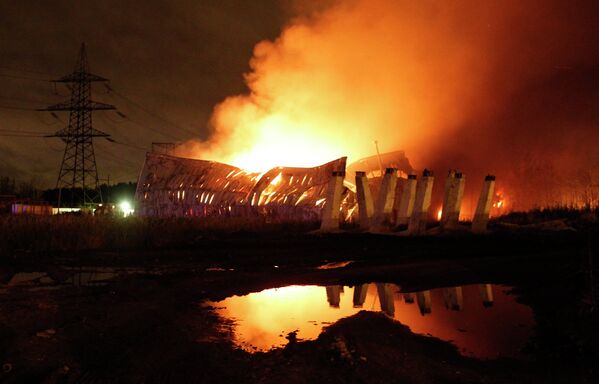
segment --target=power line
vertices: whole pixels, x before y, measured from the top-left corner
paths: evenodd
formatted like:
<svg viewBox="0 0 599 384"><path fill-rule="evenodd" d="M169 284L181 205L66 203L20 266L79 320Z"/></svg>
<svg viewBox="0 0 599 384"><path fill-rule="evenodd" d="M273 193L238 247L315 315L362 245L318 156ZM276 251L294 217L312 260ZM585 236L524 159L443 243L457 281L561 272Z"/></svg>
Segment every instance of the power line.
<svg viewBox="0 0 599 384"><path fill-rule="evenodd" d="M27 134L38 134L43 135L47 134L46 132L36 131L21 130L7 129L0 129L0 133L8 133Z"/></svg>
<svg viewBox="0 0 599 384"><path fill-rule="evenodd" d="M108 140L110 142L121 145L140 150L146 152L148 152L148 149L132 144L120 142L108 137L105 139Z"/></svg>
<svg viewBox="0 0 599 384"><path fill-rule="evenodd" d="M4 77L9 78L26 80L39 81L47 82L51 82L51 80L49 79L45 79L34 77L18 75L14 75L10 74L0 73L0 77Z"/></svg>
<svg viewBox="0 0 599 384"><path fill-rule="evenodd" d="M174 140L178 141L182 140L180 138L166 132L154 128L149 125L145 125L138 122L132 119L120 111L117 110L114 112L124 119L120 122L114 121L106 116L106 114L101 114L100 117L106 121L107 120L114 124L131 123L140 126L141 128L148 129L156 133Z"/></svg>
<svg viewBox="0 0 599 384"><path fill-rule="evenodd" d="M111 137L106 137L105 139L110 142L117 144L122 145L141 150L147 153L148 149L148 148L141 147L136 145L129 142L125 142L119 141ZM125 121L119 122L115 122L109 118L106 120L110 121L115 124L119 124L124 122ZM101 116L102 118L106 118L106 116L102 115ZM110 126L112 124L106 124Z"/></svg>
<svg viewBox="0 0 599 384"><path fill-rule="evenodd" d="M171 126L194 136L197 136L198 133L192 131L177 124L146 108L144 106L133 100L129 97L121 93L116 91L106 83L105 86L109 92L108 94L114 94L118 96L131 104L135 106L149 115L154 117Z"/></svg>
<svg viewBox="0 0 599 384"><path fill-rule="evenodd" d="M27 99L15 97L0 96L0 99L6 100L17 101L27 102L34 103L43 104L47 104L51 102L44 101Z"/></svg>
<svg viewBox="0 0 599 384"><path fill-rule="evenodd" d="M20 67L19 68L4 66L0 66L0 69L16 72L19 72L37 74L42 75L53 76L52 74L45 72L34 70L24 68Z"/></svg>
<svg viewBox="0 0 599 384"><path fill-rule="evenodd" d="M0 105L0 108L3 109L15 110L30 111L36 111L38 110L34 108L18 107L4 105Z"/></svg>
<svg viewBox="0 0 599 384"><path fill-rule="evenodd" d="M51 145L49 139L52 139L48 137L44 137L44 142L48 148L55 152L64 152L64 149L62 148L56 148Z"/></svg>
<svg viewBox="0 0 599 384"><path fill-rule="evenodd" d="M39 121L43 124L47 126L53 125L58 123L61 122L59 119L55 118L53 121L49 122L44 121L40 114L36 114L37 120Z"/></svg>
<svg viewBox="0 0 599 384"><path fill-rule="evenodd" d="M107 156L109 157L104 159L110 161L111 161L115 164L119 165L123 165L123 163L135 168L139 168L139 164L133 162L125 159L105 150L98 146L94 149L99 153L97 154L103 157L103 156Z"/></svg>
<svg viewBox="0 0 599 384"><path fill-rule="evenodd" d="M38 135L22 134L6 134L0 133L0 137L19 137L38 138L43 138L46 136L42 135Z"/></svg>

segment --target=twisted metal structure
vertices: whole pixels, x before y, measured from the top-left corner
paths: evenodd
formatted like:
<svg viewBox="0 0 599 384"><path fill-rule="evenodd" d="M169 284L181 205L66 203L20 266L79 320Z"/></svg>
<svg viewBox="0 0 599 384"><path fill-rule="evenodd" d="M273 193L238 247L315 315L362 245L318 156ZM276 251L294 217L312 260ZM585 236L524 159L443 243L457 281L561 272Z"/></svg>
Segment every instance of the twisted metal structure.
<svg viewBox="0 0 599 384"><path fill-rule="evenodd" d="M138 214L142 216L197 216L201 217L218 215L229 216L263 215L280 219L307 220L319 220L321 211L326 201L326 192L327 184L332 173L345 170L346 158L343 157L317 167L309 168L276 167L263 174L248 172L233 166L217 162L176 157L164 154L148 153L138 181L136 196Z"/></svg>

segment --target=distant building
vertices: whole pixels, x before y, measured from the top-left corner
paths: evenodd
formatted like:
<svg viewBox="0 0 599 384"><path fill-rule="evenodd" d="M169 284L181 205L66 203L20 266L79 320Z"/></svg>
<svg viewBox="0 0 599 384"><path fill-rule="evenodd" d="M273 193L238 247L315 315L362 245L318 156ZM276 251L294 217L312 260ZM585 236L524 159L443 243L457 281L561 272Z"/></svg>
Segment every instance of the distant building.
<svg viewBox="0 0 599 384"><path fill-rule="evenodd" d="M53 209L51 205L47 203L13 203L11 207L11 213L14 215L53 215Z"/></svg>

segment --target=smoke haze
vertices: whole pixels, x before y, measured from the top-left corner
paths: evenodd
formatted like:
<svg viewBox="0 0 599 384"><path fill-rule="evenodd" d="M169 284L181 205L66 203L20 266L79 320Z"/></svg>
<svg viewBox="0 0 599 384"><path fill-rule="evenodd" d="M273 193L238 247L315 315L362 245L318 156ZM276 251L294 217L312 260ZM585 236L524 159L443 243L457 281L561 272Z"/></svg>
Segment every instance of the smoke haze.
<svg viewBox="0 0 599 384"><path fill-rule="evenodd" d="M537 204L562 202L574 186L587 188L599 182L598 128L599 114L599 13L595 2L525 1L404 1L356 0L333 2L326 7L314 9L300 2L293 8L299 12L275 41L263 41L255 47L246 81L251 93L227 98L215 108L211 121L211 136L207 141L186 143L183 154L226 162L251 169L266 169L276 165L313 166L348 154L350 162L374 153L373 140L378 140L382 152L404 149L416 168L433 167L441 177L451 167L465 171L473 185L487 172L497 174L499 187L512 196L515 207L527 207ZM531 197L530 191L541 188L543 192Z"/></svg>

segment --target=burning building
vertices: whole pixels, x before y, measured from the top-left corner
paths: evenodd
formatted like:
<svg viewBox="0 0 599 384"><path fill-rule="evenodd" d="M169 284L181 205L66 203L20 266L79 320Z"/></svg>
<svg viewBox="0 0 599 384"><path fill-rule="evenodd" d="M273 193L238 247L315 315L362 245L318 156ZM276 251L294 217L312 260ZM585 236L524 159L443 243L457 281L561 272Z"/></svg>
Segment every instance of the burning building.
<svg viewBox="0 0 599 384"><path fill-rule="evenodd" d="M356 171L366 172L366 176L370 179L378 178L382 178L386 168L394 168L399 170L400 177L407 178L407 175L412 174L414 170L409 160L406 156L404 151L392 151L394 152L383 153L360 159L347 166L347 174L350 179L354 179Z"/></svg>
<svg viewBox="0 0 599 384"><path fill-rule="evenodd" d="M345 172L346 162L345 157L311 168L276 167L264 173L249 172L233 166L217 162L177 157L164 154L148 153L138 183L136 193L137 211L140 216L179 217L188 216L193 217L263 215L280 219L307 220L320 220L320 212L326 201L327 185L332 172ZM351 192L346 187L343 194L347 197Z"/></svg>
<svg viewBox="0 0 599 384"><path fill-rule="evenodd" d="M264 173L252 172L230 165L218 162L180 157L152 152L148 153L136 188L137 215L156 217L265 217L277 221L321 221L321 229L328 231L339 229L339 222L358 222L361 229L379 231L408 224L408 233L413 234L425 233L429 214L434 176L432 172L425 169L421 178L417 181L409 162L402 150L386 154L360 160L347 168L354 176L355 184L346 179L346 157L342 157L319 166L309 168L297 167L275 167ZM442 212L437 219L444 228L457 227L459 219L465 181L462 173L451 170L447 177ZM494 197L495 176L487 175L474 217L472 231L485 232Z"/></svg>

